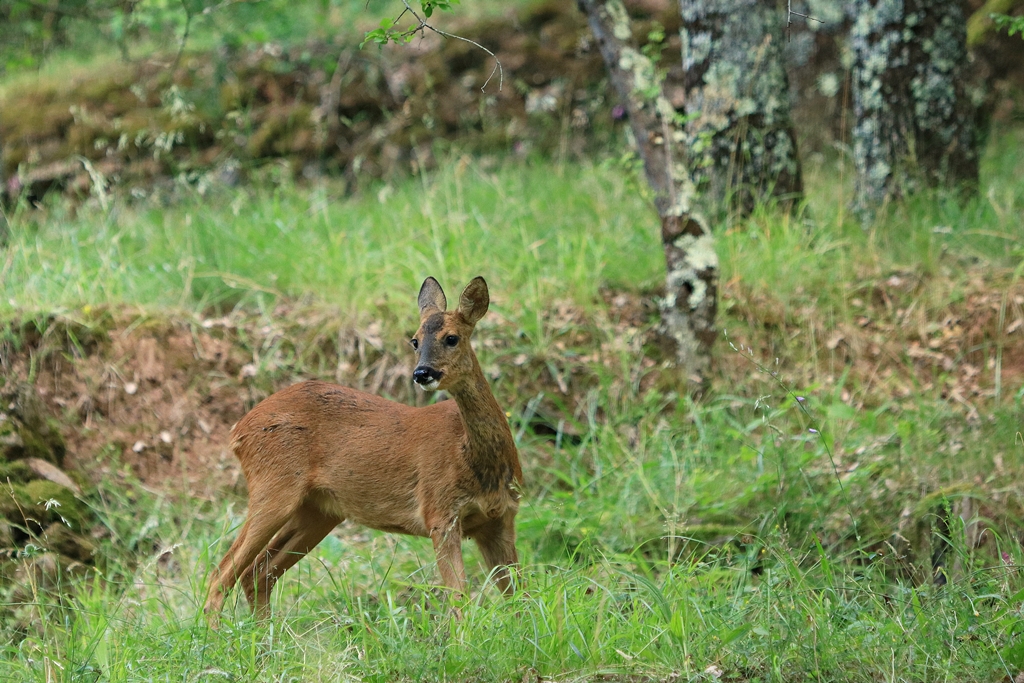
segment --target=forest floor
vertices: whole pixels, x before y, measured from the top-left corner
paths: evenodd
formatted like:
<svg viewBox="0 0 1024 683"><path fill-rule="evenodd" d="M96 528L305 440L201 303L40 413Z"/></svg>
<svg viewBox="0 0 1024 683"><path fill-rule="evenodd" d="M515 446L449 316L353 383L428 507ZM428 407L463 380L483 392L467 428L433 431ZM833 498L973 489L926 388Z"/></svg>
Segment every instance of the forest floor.
<svg viewBox="0 0 1024 683"><path fill-rule="evenodd" d="M1021 281L1022 134L1004 130L988 149L982 195L962 205L938 193L895 208L866 229L845 216L844 162L821 158L810 173L809 205L792 217L766 209L717 233L722 269L720 330L712 393L693 403L658 350L654 306L663 267L652 213L636 180L617 161L598 164L450 156L435 174L375 185L353 196L326 181L297 186L288 181L185 194L172 206L127 197L14 212L2 270L5 387L32 385L67 445L64 466L83 485L91 568L47 573L45 533L16 552L7 568L21 581L8 591L6 680L670 680L1012 680L1024 667L1020 634L1024 459L1019 419L1024 392L1024 285ZM209 564L223 552L245 513L244 480L225 445L230 426L262 397L301 378L328 378L408 402L425 401L410 388L411 357L406 340L416 326L415 292L428 273L453 292L478 273L490 281L494 305L474 338L478 353L519 444L528 485L517 529L527 591L504 603L485 582L475 549L465 548L474 593L455 622L436 587L430 544L343 525L280 583L270 623L255 622L232 600L220 631L208 631L200 611Z"/></svg>

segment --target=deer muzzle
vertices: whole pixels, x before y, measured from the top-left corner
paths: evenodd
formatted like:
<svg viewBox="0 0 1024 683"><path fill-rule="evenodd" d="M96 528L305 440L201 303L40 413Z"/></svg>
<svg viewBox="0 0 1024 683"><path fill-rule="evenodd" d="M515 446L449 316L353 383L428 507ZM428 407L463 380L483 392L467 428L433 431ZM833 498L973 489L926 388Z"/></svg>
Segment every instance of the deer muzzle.
<svg viewBox="0 0 1024 683"><path fill-rule="evenodd" d="M429 391L436 389L444 373L428 366L421 366L415 368L413 372L413 380L421 389Z"/></svg>

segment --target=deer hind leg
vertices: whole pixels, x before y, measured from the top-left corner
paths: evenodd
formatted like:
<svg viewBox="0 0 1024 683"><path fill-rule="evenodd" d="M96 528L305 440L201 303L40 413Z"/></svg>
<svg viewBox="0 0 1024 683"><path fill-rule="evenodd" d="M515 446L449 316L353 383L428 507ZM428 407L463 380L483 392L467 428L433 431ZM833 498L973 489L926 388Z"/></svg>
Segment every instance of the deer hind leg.
<svg viewBox="0 0 1024 683"><path fill-rule="evenodd" d="M279 503L275 504L281 497L261 499L251 495L247 518L240 533L220 563L211 579L204 611L215 626L217 616L221 610L225 597L240 577L241 572L253 564L257 556L267 545L272 538L287 522L295 510L300 496L289 498L297 503L282 508Z"/></svg>
<svg viewBox="0 0 1024 683"><path fill-rule="evenodd" d="M481 551L486 564L498 588L507 596L512 594L514 587L512 579L512 575L518 564L518 559L515 543L514 517L508 517L497 520L474 533L473 537Z"/></svg>
<svg viewBox="0 0 1024 683"><path fill-rule="evenodd" d="M343 520L338 517L325 513L307 500L293 515L270 542L266 550L258 555L251 566L240 576L240 582L254 614L261 620L269 616L269 598L274 586L280 577L318 544L335 527Z"/></svg>

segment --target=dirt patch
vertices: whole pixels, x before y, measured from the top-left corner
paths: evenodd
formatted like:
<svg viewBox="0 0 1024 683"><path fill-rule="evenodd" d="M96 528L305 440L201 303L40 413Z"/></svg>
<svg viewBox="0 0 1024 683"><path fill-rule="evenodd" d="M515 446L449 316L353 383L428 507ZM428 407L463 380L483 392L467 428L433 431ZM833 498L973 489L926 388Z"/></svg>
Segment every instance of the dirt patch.
<svg viewBox="0 0 1024 683"><path fill-rule="evenodd" d="M277 389L310 376L302 373L318 366L317 375L412 401L415 397L396 388L412 371L384 350L378 324L361 331L342 331L328 326L329 315L303 313L281 306L275 323L242 314L214 319L199 319L188 316L155 318L141 313L92 311L89 323L71 322L58 317L40 321L7 323L7 341L0 350L7 383L31 380L49 415L57 418L66 446L65 466L93 480L118 474L126 465L146 486L187 488L198 496L241 484L239 467L227 447L230 428L248 409Z"/></svg>
<svg viewBox="0 0 1024 683"><path fill-rule="evenodd" d="M8 376L27 377L32 363L37 363L35 382L39 394L61 420L68 450L66 466L95 479L126 463L144 483L168 482L222 486L236 483L239 475L225 446L229 429L259 395L240 378L241 368L250 357L230 341L185 322L148 323L127 331L120 325L106 331L90 352L65 353L58 334L43 335L37 344L7 355Z"/></svg>

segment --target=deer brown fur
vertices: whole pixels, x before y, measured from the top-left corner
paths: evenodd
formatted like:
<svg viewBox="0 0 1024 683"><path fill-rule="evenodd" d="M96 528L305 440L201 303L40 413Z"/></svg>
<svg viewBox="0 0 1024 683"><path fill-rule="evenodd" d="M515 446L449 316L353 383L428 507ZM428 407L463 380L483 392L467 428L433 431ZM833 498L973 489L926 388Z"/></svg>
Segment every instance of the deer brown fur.
<svg viewBox="0 0 1024 683"><path fill-rule="evenodd" d="M474 538L499 588L507 595L513 588L509 569L517 564L514 523L523 473L505 413L495 400L469 342L473 329L489 308L487 283L478 276L464 289L457 309L449 312L443 290L434 278L425 279L418 298L421 325L412 341L419 354L413 380L424 390L446 390L454 399L416 408L343 386L317 381L302 382L271 395L245 415L232 430L231 447L241 464L249 489L248 515L242 529L211 578L205 611L214 623L228 591L240 580L251 608L260 616L268 614L270 593L277 579L345 519L385 531L432 538L443 583L460 594L466 589L461 539Z"/></svg>

